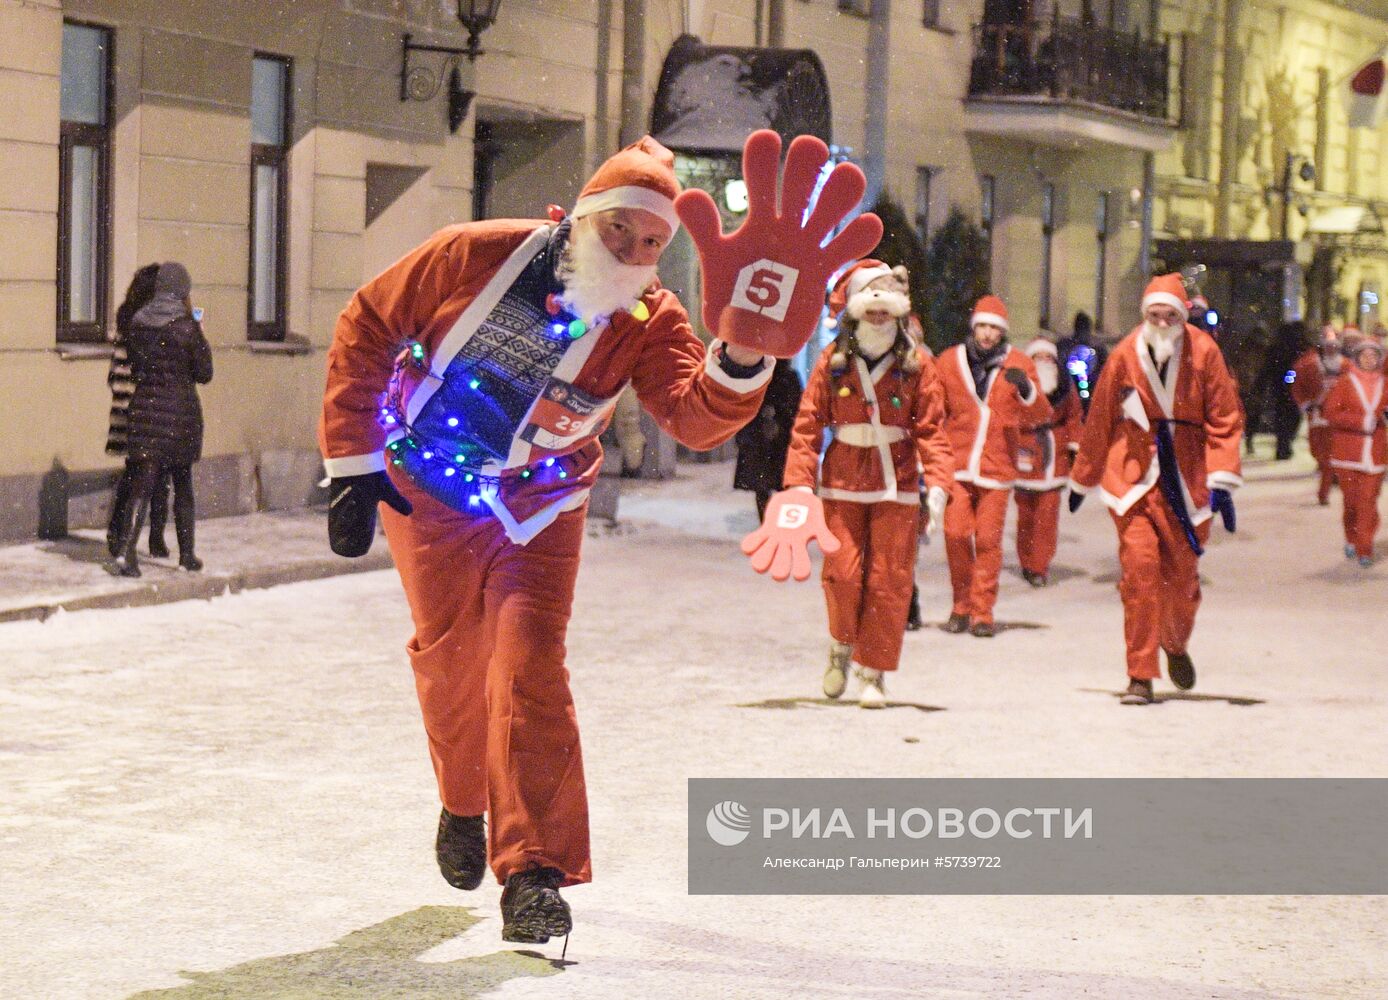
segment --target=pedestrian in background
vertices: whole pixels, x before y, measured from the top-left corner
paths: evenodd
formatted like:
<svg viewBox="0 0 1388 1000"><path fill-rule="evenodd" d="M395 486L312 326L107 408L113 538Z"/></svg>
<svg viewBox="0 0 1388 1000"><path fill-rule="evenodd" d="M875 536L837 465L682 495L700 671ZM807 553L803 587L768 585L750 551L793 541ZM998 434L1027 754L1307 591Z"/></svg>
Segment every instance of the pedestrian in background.
<svg viewBox="0 0 1388 1000"><path fill-rule="evenodd" d="M1343 499L1343 525L1345 537L1345 555L1367 568L1372 564L1374 537L1379 526L1378 499L1388 462L1388 433L1385 427L1384 349L1376 340L1362 336L1346 338L1344 372L1325 397L1324 414L1331 428L1331 460Z"/></svg>
<svg viewBox="0 0 1388 1000"><path fill-rule="evenodd" d="M1071 336L1060 339L1057 344L1058 360L1075 385L1084 413L1088 411L1093 390L1097 385L1100 373L1108 355L1108 348L1093 334L1093 324L1089 315L1082 310L1075 314Z"/></svg>
<svg viewBox="0 0 1388 1000"><path fill-rule="evenodd" d="M131 318L154 294L155 278L160 265L153 262L138 269L132 279L123 302L118 308L108 382L112 395L106 453L115 456L127 456L128 409L134 390L128 352L127 337ZM107 535L108 551L112 557L118 556L122 525L127 517L133 471L133 463L127 458L115 485ZM169 553L164 537L168 508L168 476L162 476L151 497L149 516L149 552L153 557L167 557Z"/></svg>
<svg viewBox="0 0 1388 1000"><path fill-rule="evenodd" d="M1276 439L1275 460L1280 461L1291 459L1292 446L1300 424L1301 410L1293 397L1288 377L1293 371L1308 341L1308 332L1304 322L1294 321L1280 325L1265 353L1252 390L1248 414L1248 425L1251 430L1259 427L1264 412L1270 413L1273 431Z"/></svg>
<svg viewBox="0 0 1388 1000"><path fill-rule="evenodd" d="M1307 418L1309 449L1319 468L1317 502L1323 506L1328 505L1330 491L1335 482L1335 474L1330 462L1331 430L1323 412L1323 404L1330 390L1340 376L1343 365L1339 335L1332 324L1325 324L1317 345L1306 350L1298 360L1293 370L1293 381L1290 387L1293 398Z"/></svg>
<svg viewBox="0 0 1388 1000"><path fill-rule="evenodd" d="M756 417L736 434L737 457L733 484L735 489L752 491L755 496L759 524L764 517L766 508L772 494L781 490L787 451L796 415L800 405L803 388L799 377L789 359L778 359L764 399Z"/></svg>
<svg viewBox="0 0 1388 1000"><path fill-rule="evenodd" d="M133 468L128 511L122 521L119 548L113 571L125 576L140 576L135 544L144 523L158 480L166 474L172 480L174 521L181 567L192 572L203 568L194 551L194 502L191 467L201 456L204 422L195 385L211 381L213 368L210 348L190 304L191 281L187 268L176 262L161 263L156 275L153 296L133 315L126 339L134 390L128 407L127 452Z"/></svg>

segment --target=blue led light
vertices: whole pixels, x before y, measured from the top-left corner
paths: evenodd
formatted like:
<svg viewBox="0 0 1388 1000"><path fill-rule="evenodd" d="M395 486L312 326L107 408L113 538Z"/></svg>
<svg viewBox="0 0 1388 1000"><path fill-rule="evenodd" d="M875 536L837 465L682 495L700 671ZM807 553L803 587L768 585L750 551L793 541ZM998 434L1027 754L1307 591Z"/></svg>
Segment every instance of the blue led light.
<svg viewBox="0 0 1388 1000"><path fill-rule="evenodd" d="M1293 384L1296 380L1296 372L1293 370L1288 370L1284 377L1284 382L1287 384Z"/></svg>
<svg viewBox="0 0 1388 1000"><path fill-rule="evenodd" d="M433 452L427 450L422 453L423 459L427 460L431 460L433 457Z"/></svg>
<svg viewBox="0 0 1388 1000"><path fill-rule="evenodd" d="M455 470L451 467L446 467L444 471L445 477L450 477L455 474Z"/></svg>
<svg viewBox="0 0 1388 1000"><path fill-rule="evenodd" d="M449 417L447 420L447 425L451 428L457 427L459 423L458 418L454 417Z"/></svg>
<svg viewBox="0 0 1388 1000"><path fill-rule="evenodd" d="M470 389L475 390L479 388L481 383L479 379L473 378L468 383Z"/></svg>
<svg viewBox="0 0 1388 1000"><path fill-rule="evenodd" d="M469 498L468 503L469 507L476 507L480 506L481 501L479 496L474 495Z"/></svg>
<svg viewBox="0 0 1388 1000"><path fill-rule="evenodd" d="M555 458L550 458L545 461L545 467L552 467L555 463Z"/></svg>

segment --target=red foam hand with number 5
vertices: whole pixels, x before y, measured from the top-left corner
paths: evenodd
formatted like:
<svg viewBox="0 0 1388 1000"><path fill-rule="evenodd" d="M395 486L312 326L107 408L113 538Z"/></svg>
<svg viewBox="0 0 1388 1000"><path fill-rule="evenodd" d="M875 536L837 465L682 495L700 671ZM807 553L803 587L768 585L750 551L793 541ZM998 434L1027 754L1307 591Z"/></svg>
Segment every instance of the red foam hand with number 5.
<svg viewBox="0 0 1388 1000"><path fill-rule="evenodd" d="M789 489L777 493L769 500L761 527L746 536L741 543L742 552L750 557L752 568L759 573L768 572L775 581L784 581L791 576L798 581L809 579L811 568L808 545L814 539L826 555L837 551L842 545L825 524L822 504L818 496L806 489Z"/></svg>
<svg viewBox="0 0 1388 1000"><path fill-rule="evenodd" d="M675 200L676 210L695 243L702 267L703 324L726 342L784 359L793 356L807 343L819 320L828 278L844 264L868 255L880 240L883 228L878 216L868 213L860 216L823 247L826 236L860 203L866 185L862 171L847 162L835 166L825 181L813 212L805 213L829 153L827 146L814 136L798 136L790 145L777 201L777 180L782 140L774 131L760 130L749 135L743 151L743 172L749 208L745 222L731 234L723 235L718 208L704 190L688 189Z"/></svg>

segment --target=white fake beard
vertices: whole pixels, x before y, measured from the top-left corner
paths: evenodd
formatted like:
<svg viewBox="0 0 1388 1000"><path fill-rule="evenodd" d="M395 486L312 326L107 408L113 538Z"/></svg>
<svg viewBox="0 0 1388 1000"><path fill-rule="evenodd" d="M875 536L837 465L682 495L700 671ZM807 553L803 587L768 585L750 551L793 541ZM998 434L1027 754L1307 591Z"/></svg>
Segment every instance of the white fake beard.
<svg viewBox="0 0 1388 1000"><path fill-rule="evenodd" d="M1183 328L1180 324L1169 327L1160 327L1148 322L1144 322L1143 335L1158 365L1165 363L1174 353Z"/></svg>
<svg viewBox="0 0 1388 1000"><path fill-rule="evenodd" d="M1322 360L1325 371L1330 374L1338 374L1341 369L1342 357L1337 350L1336 352L1329 355L1322 354Z"/></svg>
<svg viewBox="0 0 1388 1000"><path fill-rule="evenodd" d="M851 318L859 320L870 310L876 308L884 309L893 317L903 317L910 312L910 299L905 293L884 289L869 288L861 290L853 295L846 304L846 311Z"/></svg>
<svg viewBox="0 0 1388 1000"><path fill-rule="evenodd" d="M1048 395L1055 391L1059 383L1058 378L1058 369L1057 365L1049 361L1037 359L1035 364L1042 393Z"/></svg>
<svg viewBox="0 0 1388 1000"><path fill-rule="evenodd" d="M894 345L898 330L897 321L893 319L881 324L871 324L865 321L860 321L856 329L855 334L861 353L870 358L878 358L886 354Z"/></svg>
<svg viewBox="0 0 1388 1000"><path fill-rule="evenodd" d="M567 244L561 252L557 276L565 288L559 298L563 306L590 326L598 319L633 305L653 282L656 272L656 265L625 265L610 252L594 227L575 222Z"/></svg>

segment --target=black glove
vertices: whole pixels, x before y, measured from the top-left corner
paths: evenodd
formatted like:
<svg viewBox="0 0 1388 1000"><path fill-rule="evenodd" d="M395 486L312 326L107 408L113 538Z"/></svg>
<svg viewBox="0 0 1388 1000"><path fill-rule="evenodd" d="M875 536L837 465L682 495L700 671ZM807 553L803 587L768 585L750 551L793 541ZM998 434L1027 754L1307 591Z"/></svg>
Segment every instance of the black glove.
<svg viewBox="0 0 1388 1000"><path fill-rule="evenodd" d="M1235 510L1230 491L1222 488L1213 488L1210 495L1210 504L1212 512L1221 516L1225 530L1231 533L1235 532L1236 524Z"/></svg>
<svg viewBox="0 0 1388 1000"><path fill-rule="evenodd" d="M1019 395L1024 398L1031 394L1030 381L1023 370L1015 367L1010 367L1003 370L1003 377L1015 388Z"/></svg>
<svg viewBox="0 0 1388 1000"><path fill-rule="evenodd" d="M332 478L330 486L330 503L328 525L330 547L335 554L347 557L360 557L369 551L375 532L378 503L384 502L403 515L411 515L413 508L409 501L400 494L383 470L362 475Z"/></svg>
<svg viewBox="0 0 1388 1000"><path fill-rule="evenodd" d="M1085 494L1077 492L1071 488L1068 495L1068 508L1071 513L1077 512L1085 498Z"/></svg>

